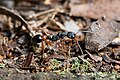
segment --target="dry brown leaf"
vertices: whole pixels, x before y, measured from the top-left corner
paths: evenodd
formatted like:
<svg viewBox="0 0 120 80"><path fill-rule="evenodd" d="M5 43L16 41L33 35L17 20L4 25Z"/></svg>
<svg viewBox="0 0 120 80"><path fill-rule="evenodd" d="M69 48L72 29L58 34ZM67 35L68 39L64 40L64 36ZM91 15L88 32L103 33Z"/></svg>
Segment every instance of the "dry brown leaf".
<svg viewBox="0 0 120 80"><path fill-rule="evenodd" d="M86 35L85 43L86 49L90 50L91 51L97 51L102 49L108 45L114 40L112 39L115 39L118 35L117 27L119 27L119 25L117 24L118 23L112 20L106 19L100 19L97 21L92 23L92 24L88 30L89 31Z"/></svg>
<svg viewBox="0 0 120 80"><path fill-rule="evenodd" d="M119 7L120 3L120 0L98 0L94 1L90 3L88 3L82 4L77 1L77 3L72 3L71 1L70 6L70 10L71 8L70 14L74 16L84 16L97 19L103 16L104 15L109 18L117 20L120 20L120 14L119 16L120 12L120 5ZM82 0L78 0L80 1Z"/></svg>

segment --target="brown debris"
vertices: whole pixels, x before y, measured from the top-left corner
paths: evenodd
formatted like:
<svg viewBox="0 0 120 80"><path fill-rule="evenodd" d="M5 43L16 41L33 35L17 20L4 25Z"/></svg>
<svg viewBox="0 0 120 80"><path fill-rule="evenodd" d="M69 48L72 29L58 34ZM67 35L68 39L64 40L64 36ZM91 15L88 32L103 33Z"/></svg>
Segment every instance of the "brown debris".
<svg viewBox="0 0 120 80"><path fill-rule="evenodd" d="M120 0L97 0L90 2L89 2L82 4L79 2L82 0L79 0L76 4L76 2L73 3L71 2L75 0L71 0L70 9L71 9L70 14L74 16L78 16L87 17L91 18L98 19L102 17L104 15L109 18L112 19L118 20L119 22L120 18L120 15L119 17L120 12L120 8L119 3L120 5Z"/></svg>
<svg viewBox="0 0 120 80"><path fill-rule="evenodd" d="M96 62L101 61L102 61L102 57L89 53L86 49L86 51L90 58Z"/></svg>
<svg viewBox="0 0 120 80"><path fill-rule="evenodd" d="M51 59L57 59L64 60L65 58L63 55L53 54L49 56L45 59L45 61L49 61Z"/></svg>
<svg viewBox="0 0 120 80"><path fill-rule="evenodd" d="M15 12L12 10L5 7L0 7L0 21L0 62L0 66L7 68L11 70L11 68L15 69L19 73L25 73L48 72L55 72L59 74L63 73L68 72L72 73L76 75L81 75L85 73L92 73L98 71L103 71L110 72L114 70L120 71L120 52L119 39L116 40L114 39L119 36L120 25L119 27L120 22L116 22L113 18L118 20L119 16L118 13L113 13L112 10L116 9L118 6L117 0L113 1L114 0L108 0L103 2L103 0L70 0L70 6L71 12L68 7L69 5L69 0L42 0L37 0L33 3L29 3L29 1L29 0L22 0L22 3L20 0L15 4L13 9L17 12ZM75 13L80 10L83 10L77 14ZM88 10L87 14L84 9ZM46 4L45 1L49 1ZM92 6L89 9L88 6ZM106 9L108 11L102 11ZM113 42L117 42L114 45ZM116 2L116 7L114 6ZM108 4L112 4L111 6ZM71 16L71 14L75 16ZM35 0L30 0L31 1Z"/></svg>
<svg viewBox="0 0 120 80"><path fill-rule="evenodd" d="M34 54L32 52L28 54L25 61L23 65L23 67L29 67L33 59Z"/></svg>
<svg viewBox="0 0 120 80"><path fill-rule="evenodd" d="M120 65L120 61L114 60L110 58L106 53L104 56L103 54L103 60L108 63L115 63Z"/></svg>
<svg viewBox="0 0 120 80"><path fill-rule="evenodd" d="M115 68L116 70L120 70L120 65L116 65Z"/></svg>
<svg viewBox="0 0 120 80"><path fill-rule="evenodd" d="M95 22L94 21L88 30L88 34L87 32L85 42L86 49L90 50L91 51L97 51L102 49L111 43L113 40L114 39L118 36L118 31L116 29L119 25L114 21L104 18L100 19Z"/></svg>
<svg viewBox="0 0 120 80"><path fill-rule="evenodd" d="M33 37L33 33L31 32L32 30L30 26L21 16L14 12L4 7L1 7L0 5L0 14L5 14L3 15L9 16L19 21L21 21L21 25L22 23L30 33Z"/></svg>

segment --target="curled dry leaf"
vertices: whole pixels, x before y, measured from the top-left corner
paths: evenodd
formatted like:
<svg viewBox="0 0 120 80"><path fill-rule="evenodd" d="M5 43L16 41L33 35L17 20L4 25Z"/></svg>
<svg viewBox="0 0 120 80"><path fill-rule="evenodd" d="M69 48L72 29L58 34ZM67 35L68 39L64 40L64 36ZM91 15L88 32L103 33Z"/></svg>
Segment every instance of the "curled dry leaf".
<svg viewBox="0 0 120 80"><path fill-rule="evenodd" d="M64 60L66 58L62 55L57 54L53 54L49 56L44 60L47 61L48 61L53 58L58 59Z"/></svg>
<svg viewBox="0 0 120 80"><path fill-rule="evenodd" d="M70 12L71 15L76 16L81 16L88 17L92 18L97 19L103 16L104 15L112 19L119 20L120 20L120 14L119 16L120 12L120 5L119 7L120 3L120 0L97 0L90 2L89 2L85 4L81 4L81 0L78 1L78 0L77 1L77 4L75 1L73 4L73 0L71 0L70 7L71 11Z"/></svg>
<svg viewBox="0 0 120 80"><path fill-rule="evenodd" d="M88 30L88 33L86 34L85 45L86 49L90 50L91 51L97 51L102 49L111 43L118 35L118 30L117 30L119 26L115 21L103 18L104 19L100 19L97 21L92 23L92 24Z"/></svg>
<svg viewBox="0 0 120 80"><path fill-rule="evenodd" d="M107 54L106 54L102 56L103 60L108 63L115 63L120 65L120 61L114 60L110 58Z"/></svg>

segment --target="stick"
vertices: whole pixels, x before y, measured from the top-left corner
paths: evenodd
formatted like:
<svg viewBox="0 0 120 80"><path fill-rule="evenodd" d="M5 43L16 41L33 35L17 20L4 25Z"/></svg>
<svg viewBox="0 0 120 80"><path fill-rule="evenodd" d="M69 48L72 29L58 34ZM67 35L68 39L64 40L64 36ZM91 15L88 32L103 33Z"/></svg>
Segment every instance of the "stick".
<svg viewBox="0 0 120 80"><path fill-rule="evenodd" d="M56 9L52 9L45 11L35 14L29 16L29 18L38 17L44 14L50 13L56 11Z"/></svg>
<svg viewBox="0 0 120 80"><path fill-rule="evenodd" d="M10 16L10 17L19 21L24 25L26 29L30 32L31 36L34 36L33 32L32 34L32 29L30 25L28 24L26 20L24 20L21 16L14 12L2 6L0 6L0 14L7 15L5 16Z"/></svg>

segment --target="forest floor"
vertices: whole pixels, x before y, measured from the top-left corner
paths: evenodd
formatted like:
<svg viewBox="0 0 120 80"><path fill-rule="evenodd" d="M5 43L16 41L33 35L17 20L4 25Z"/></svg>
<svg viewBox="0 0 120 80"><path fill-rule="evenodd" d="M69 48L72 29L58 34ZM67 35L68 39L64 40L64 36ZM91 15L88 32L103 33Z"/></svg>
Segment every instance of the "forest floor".
<svg viewBox="0 0 120 80"><path fill-rule="evenodd" d="M2 0L0 3L0 80L119 80L120 78L120 14L119 9L120 0L106 0L108 1L102 0Z"/></svg>

